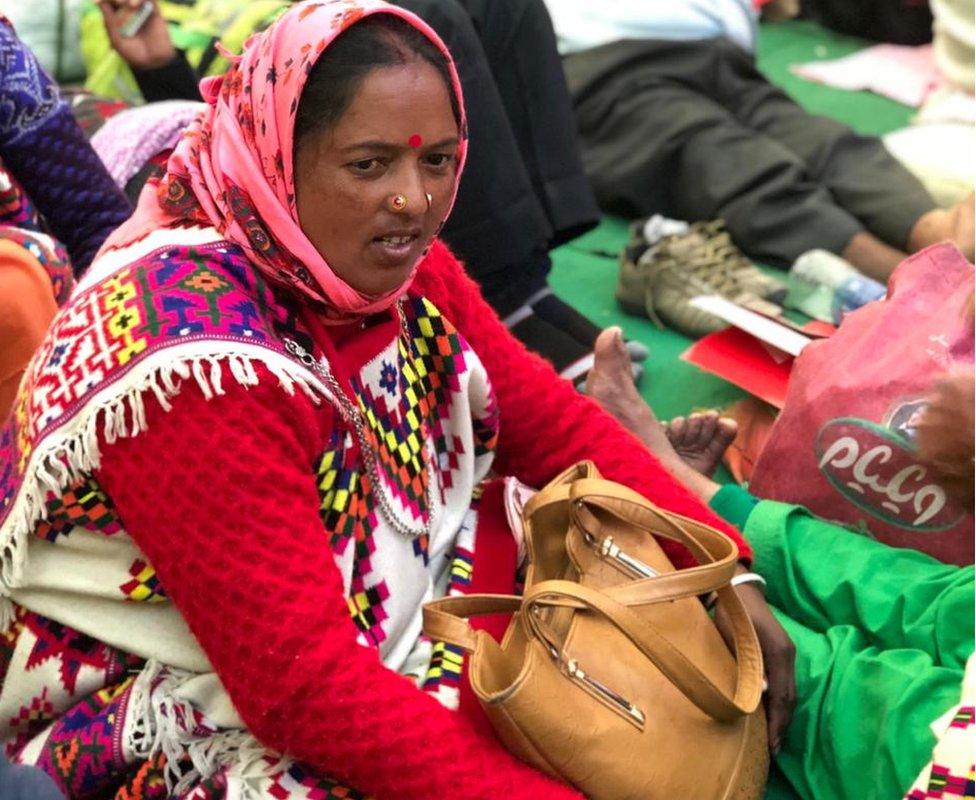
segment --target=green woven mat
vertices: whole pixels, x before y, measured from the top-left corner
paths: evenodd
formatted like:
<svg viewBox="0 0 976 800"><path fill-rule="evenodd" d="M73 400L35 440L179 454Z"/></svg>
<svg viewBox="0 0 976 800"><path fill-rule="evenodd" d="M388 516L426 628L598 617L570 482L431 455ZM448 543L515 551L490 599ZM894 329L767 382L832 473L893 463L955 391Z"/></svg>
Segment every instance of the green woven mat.
<svg viewBox="0 0 976 800"><path fill-rule="evenodd" d="M620 324L627 337L644 342L651 350L640 392L662 420L702 408L722 408L745 395L741 390L678 359L692 341L670 330L659 330L648 319L629 316L619 310L612 296L617 273L616 255L627 239L627 226L624 220L608 217L593 231L555 251L550 282L556 292L601 327ZM770 80L784 88L793 98L811 112L831 116L864 134L880 135L907 125L912 112L910 108L866 92L849 92L823 87L790 74L790 65L816 60L838 58L865 47L863 40L834 34L811 22L792 22L761 27L757 63ZM797 797L781 774L774 768L765 800L791 800Z"/></svg>

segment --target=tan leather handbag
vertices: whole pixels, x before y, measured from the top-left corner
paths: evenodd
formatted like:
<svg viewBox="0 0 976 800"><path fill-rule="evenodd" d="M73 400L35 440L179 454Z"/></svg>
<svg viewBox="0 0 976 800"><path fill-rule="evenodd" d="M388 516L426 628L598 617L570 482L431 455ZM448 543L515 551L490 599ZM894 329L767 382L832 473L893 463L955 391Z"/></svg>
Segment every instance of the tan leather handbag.
<svg viewBox="0 0 976 800"><path fill-rule="evenodd" d="M659 509L628 488L601 479L592 463L584 462L563 474L529 501L523 512L530 563L524 596L472 595L449 597L428 603L424 609L424 631L431 637L470 651L469 682L503 743L521 759L581 790L590 800L757 800L762 796L768 765L765 722L761 703L762 659L754 629L730 582L736 566L737 548L729 537L700 523ZM469 625L468 617L504 611L514 615L501 644ZM676 570L651 534L682 542L701 564L692 569ZM734 659L700 599L714 591L730 622L735 655Z"/></svg>

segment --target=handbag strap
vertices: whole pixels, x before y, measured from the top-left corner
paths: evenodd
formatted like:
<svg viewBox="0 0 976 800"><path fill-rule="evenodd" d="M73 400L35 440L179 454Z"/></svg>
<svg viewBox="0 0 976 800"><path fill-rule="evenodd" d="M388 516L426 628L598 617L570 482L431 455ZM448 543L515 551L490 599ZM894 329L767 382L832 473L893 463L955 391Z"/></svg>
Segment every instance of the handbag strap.
<svg viewBox="0 0 976 800"><path fill-rule="evenodd" d="M694 703L715 718L724 718L735 709L740 713L749 713L758 704L762 689L762 656L754 628L738 595L729 584L735 572L739 554L735 542L724 533L689 518L658 508L641 495L620 484L596 478L584 478L573 482L570 493L572 521L592 536L598 536L600 522L592 510L598 509L651 534L665 537L685 545L700 563L695 567L623 584L596 594L606 610L617 602L627 624L620 629L653 660L651 653L677 654L672 666L679 666L683 660L695 673L688 686L683 684L682 675L657 664ZM725 695L678 650L625 607L701 595L715 590L729 618L737 666L736 688L731 698ZM570 596L580 600L579 591L593 595L593 590L566 581ZM648 632L668 645L661 650L659 642L640 642L640 637ZM615 625L620 618L609 618ZM526 597L537 588L531 587Z"/></svg>
<svg viewBox="0 0 976 800"><path fill-rule="evenodd" d="M556 504L565 503L569 500L571 487L575 481L599 474L592 461L581 461L563 472L527 501L523 509L523 518L528 520L541 509Z"/></svg>
<svg viewBox="0 0 976 800"><path fill-rule="evenodd" d="M637 580L625 585L615 598L627 605L706 594L728 584L735 572L739 552L734 541L723 533L696 521L658 508L639 494L621 485L601 479L581 479L573 482L570 492L570 513L572 522L581 530L597 540L601 539L600 522L593 510L600 510L651 535L666 537L687 547L699 562L698 566L669 573L653 578Z"/></svg>
<svg viewBox="0 0 976 800"><path fill-rule="evenodd" d="M694 704L716 720L731 720L756 710L762 692L762 657L755 631L742 603L729 583L734 573L738 556L736 544L726 535L693 520L657 508L636 492L610 481L590 477L555 483L527 503L526 516L551 503L569 501L571 518L576 526L594 536L601 523L593 510L601 510L640 529L684 544L701 563L696 567L597 590L570 581L550 580L527 587L524 598L502 595L468 595L444 598L424 604L424 631L432 638L472 651L482 642L499 647L489 635L474 630L467 621L468 617L525 610L521 615L531 634L551 647L555 645L542 619L531 610L533 606L568 607L598 613L619 630ZM731 695L719 688L665 636L635 614L630 607L703 594L715 590L729 617L737 666L735 686Z"/></svg>
<svg viewBox="0 0 976 800"><path fill-rule="evenodd" d="M474 630L467 621L470 617L492 614L514 614L522 608L522 598L517 596L486 594L471 594L446 597L425 603L422 610L423 618L423 629L426 635L436 641L441 641L461 648L469 652L473 652L482 636L495 643L488 634Z"/></svg>
<svg viewBox="0 0 976 800"><path fill-rule="evenodd" d="M624 635L696 706L716 720L729 721L754 712L760 701L762 689L762 658L755 632L742 604L731 587L718 590L726 604L732 627L737 666L735 686L731 695L721 689L648 621L640 618L633 611L614 600L608 593L569 581L552 580L542 582L530 588L523 599L523 618L536 637L551 644L541 619L535 612L534 606L573 606L586 608L601 615Z"/></svg>
<svg viewBox="0 0 976 800"><path fill-rule="evenodd" d="M504 595L471 595L448 597L426 603L423 609L423 630L430 638L473 652L480 643L497 648L498 644L486 633L472 628L467 618L489 614L512 613L525 609L522 617L532 635L551 648L554 644L543 623L530 609L533 605L586 609L600 614L619 630L693 703L705 713L719 721L729 721L757 709L762 689L762 658L754 630L742 605L733 589L727 586L718 590L722 601L726 604L732 626L737 667L736 686L731 695L724 692L664 636L609 594L568 581L545 581L531 588L524 598Z"/></svg>

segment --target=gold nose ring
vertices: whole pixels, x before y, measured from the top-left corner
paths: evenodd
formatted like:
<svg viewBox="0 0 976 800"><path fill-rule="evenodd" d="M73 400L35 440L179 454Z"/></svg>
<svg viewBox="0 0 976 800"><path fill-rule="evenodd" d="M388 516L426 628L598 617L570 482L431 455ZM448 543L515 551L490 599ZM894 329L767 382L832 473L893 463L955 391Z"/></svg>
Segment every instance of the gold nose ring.
<svg viewBox="0 0 976 800"><path fill-rule="evenodd" d="M389 205L392 210L397 212L405 210L408 204L407 196L400 194L394 194L389 201Z"/></svg>
<svg viewBox="0 0 976 800"><path fill-rule="evenodd" d="M425 195L427 203L427 209L430 210L432 205L432 194L428 192Z"/></svg>

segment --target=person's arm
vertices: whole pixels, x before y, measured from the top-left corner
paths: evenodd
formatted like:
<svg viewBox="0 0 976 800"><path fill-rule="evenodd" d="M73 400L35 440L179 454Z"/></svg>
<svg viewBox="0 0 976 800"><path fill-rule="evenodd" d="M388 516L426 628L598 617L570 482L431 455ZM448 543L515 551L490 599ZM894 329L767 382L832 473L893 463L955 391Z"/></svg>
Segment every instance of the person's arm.
<svg viewBox="0 0 976 800"><path fill-rule="evenodd" d="M84 136L50 78L45 74L34 56L7 25L0 23L0 106L6 110L0 117L0 158L34 203L55 236L64 243L71 257L74 272L77 277L85 270L108 235L131 215L131 207ZM7 80L16 74L18 80Z"/></svg>
<svg viewBox="0 0 976 800"><path fill-rule="evenodd" d="M162 66L143 69L132 67L132 72L146 103L170 100L181 99L198 101L202 99L199 89L199 78L182 51L176 50L172 59Z"/></svg>
<svg viewBox="0 0 976 800"><path fill-rule="evenodd" d="M516 340L481 296L479 290L444 244L437 241L414 283L414 291L427 296L465 336L486 367L499 403L501 432L496 468L500 473L513 475L533 486L542 486L572 464L587 459L594 461L603 476L634 489L663 508L701 521L723 531L737 542L742 559L750 558L751 550L736 530L708 509L704 503L673 477L645 446L600 407L558 376L551 365ZM676 565L687 568L695 563L684 547L662 539L662 545Z"/></svg>
<svg viewBox="0 0 976 800"><path fill-rule="evenodd" d="M208 402L190 381L166 414L155 400L147 400L147 431L105 446L97 478L112 499L128 532L143 550L220 677L245 724L260 742L381 800L424 800L440 797L579 800L579 795L522 763L463 719L381 664L376 650L359 644L343 586L318 510L320 501L312 467L332 425L329 407L316 407L303 396L288 399L268 370L258 367L260 384L247 390L234 383Z"/></svg>
<svg viewBox="0 0 976 800"><path fill-rule="evenodd" d="M151 14L139 30L130 36L122 36L122 29L129 18L141 5L143 0L98 0L110 43L130 67L145 101L152 102L176 99L200 100L199 79L183 52L175 48L172 42L166 22L155 3Z"/></svg>

